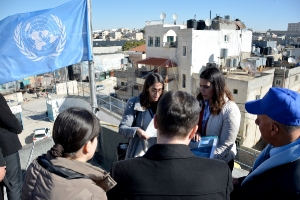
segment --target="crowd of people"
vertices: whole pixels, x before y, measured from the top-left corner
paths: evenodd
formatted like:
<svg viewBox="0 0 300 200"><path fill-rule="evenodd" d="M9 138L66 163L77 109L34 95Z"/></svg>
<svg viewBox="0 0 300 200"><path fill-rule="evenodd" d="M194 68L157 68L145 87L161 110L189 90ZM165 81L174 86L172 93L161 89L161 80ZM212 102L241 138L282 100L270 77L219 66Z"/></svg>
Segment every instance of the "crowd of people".
<svg viewBox="0 0 300 200"><path fill-rule="evenodd" d="M164 92L164 80L158 73L150 73L145 81L142 93L128 101L124 114L119 126L119 134L128 139L128 144L125 159L114 163L109 173L86 162L94 155L101 130L99 121L93 113L85 109L79 108L70 108L59 114L54 123L53 134L54 146L45 154L40 156L33 161L27 170L23 184L19 177L21 172L18 155L19 145L8 143L14 141L21 130L16 120L6 104L2 103L3 98L0 94L0 151L0 172L1 188L6 187L9 199L144 199L243 199L288 199L295 200L300 198L300 93L284 88L271 88L262 99L246 102L245 107L246 111L257 116L255 122L268 145L257 158L248 176L237 178L232 178L232 172L236 150L235 142L239 129L241 117L239 109L226 85L224 76L217 68L209 67L200 74L200 91L196 98L184 91L175 91ZM189 145L191 141L197 141L206 136L218 136L218 141L212 158L207 158L196 156L190 151ZM151 125L155 129L155 133L151 132Z"/></svg>

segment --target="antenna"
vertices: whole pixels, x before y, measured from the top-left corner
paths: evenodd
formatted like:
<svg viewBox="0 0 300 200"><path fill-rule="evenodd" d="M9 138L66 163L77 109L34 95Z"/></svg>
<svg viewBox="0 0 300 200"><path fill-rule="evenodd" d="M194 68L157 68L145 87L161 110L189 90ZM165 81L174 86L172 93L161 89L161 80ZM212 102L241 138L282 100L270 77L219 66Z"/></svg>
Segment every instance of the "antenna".
<svg viewBox="0 0 300 200"><path fill-rule="evenodd" d="M166 15L163 11L160 15L160 19L162 20L162 24L164 24L164 20L166 17Z"/></svg>
<svg viewBox="0 0 300 200"><path fill-rule="evenodd" d="M174 13L172 17L174 21L174 25L176 25L176 20L178 16L176 13L175 14Z"/></svg>

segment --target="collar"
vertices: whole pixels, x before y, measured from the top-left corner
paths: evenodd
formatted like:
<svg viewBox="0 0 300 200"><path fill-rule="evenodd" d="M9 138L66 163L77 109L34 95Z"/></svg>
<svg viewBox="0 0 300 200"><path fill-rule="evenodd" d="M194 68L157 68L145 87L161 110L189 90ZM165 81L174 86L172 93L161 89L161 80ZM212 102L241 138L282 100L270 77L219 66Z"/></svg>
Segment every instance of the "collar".
<svg viewBox="0 0 300 200"><path fill-rule="evenodd" d="M280 147L276 147L271 149L270 152L270 157L271 157L289 148L298 144L300 144L300 138L298 138L298 139L291 143Z"/></svg>
<svg viewBox="0 0 300 200"><path fill-rule="evenodd" d="M88 163L74 160L70 160L62 157L53 157L50 152L49 150L46 155L47 160L53 165L63 167L72 170L85 176L86 176L94 181L96 185L101 187L106 192L112 188L116 185L116 182L110 177L109 173L102 169L98 167L96 167Z"/></svg>
<svg viewBox="0 0 300 200"><path fill-rule="evenodd" d="M148 150L143 157L150 159L157 160L178 159L194 157L196 156L191 152L189 147L187 145L181 144L156 144L152 146L148 149Z"/></svg>

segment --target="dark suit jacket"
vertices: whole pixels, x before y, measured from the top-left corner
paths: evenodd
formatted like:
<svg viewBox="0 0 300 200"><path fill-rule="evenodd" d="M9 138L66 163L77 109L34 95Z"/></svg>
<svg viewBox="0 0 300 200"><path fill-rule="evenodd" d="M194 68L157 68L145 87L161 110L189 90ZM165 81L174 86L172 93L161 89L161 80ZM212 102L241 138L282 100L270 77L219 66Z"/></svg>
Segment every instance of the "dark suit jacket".
<svg viewBox="0 0 300 200"><path fill-rule="evenodd" d="M222 200L230 198L230 193L233 189L231 173L227 164L223 161L198 157L194 156L187 145L173 144L157 144L150 147L143 157L134 158L114 163L111 171L111 175L118 184L108 192L108 199L159 199L200 199L207 200L218 199Z"/></svg>
<svg viewBox="0 0 300 200"><path fill-rule="evenodd" d="M260 175L255 177L239 187L234 189L234 191L231 195L231 200L241 200L239 199L246 200L261 199L284 200L300 200L300 159L296 160L296 161L275 167L266 171ZM241 183L245 177L244 177L238 179Z"/></svg>
<svg viewBox="0 0 300 200"><path fill-rule="evenodd" d="M4 157L5 157L14 153L21 149L22 147L17 134L21 133L22 132L22 128L18 120L11 111L6 101L2 95L0 93L0 148L2 149L2 153Z"/></svg>

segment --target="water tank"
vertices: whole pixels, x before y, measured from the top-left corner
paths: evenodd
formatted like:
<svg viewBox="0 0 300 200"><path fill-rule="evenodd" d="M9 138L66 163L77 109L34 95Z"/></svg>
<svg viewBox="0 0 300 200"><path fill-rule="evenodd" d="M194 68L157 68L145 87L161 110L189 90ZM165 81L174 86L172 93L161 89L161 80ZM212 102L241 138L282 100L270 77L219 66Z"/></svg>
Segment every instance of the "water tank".
<svg viewBox="0 0 300 200"><path fill-rule="evenodd" d="M257 53L261 53L261 49L258 47L257 46L255 50Z"/></svg>
<svg viewBox="0 0 300 200"><path fill-rule="evenodd" d="M204 30L205 28L206 27L205 22L204 20L199 20L197 23L197 30Z"/></svg>
<svg viewBox="0 0 300 200"><path fill-rule="evenodd" d="M128 59L127 58L123 58L122 60L121 58L121 64L127 64L128 63Z"/></svg>
<svg viewBox="0 0 300 200"><path fill-rule="evenodd" d="M270 50L272 50L268 47L264 47L263 50L263 54L266 55L270 55L271 54Z"/></svg>
<svg viewBox="0 0 300 200"><path fill-rule="evenodd" d="M238 65L238 58L233 58L233 67L237 67Z"/></svg>
<svg viewBox="0 0 300 200"><path fill-rule="evenodd" d="M225 58L229 57L228 56L228 49L226 48L221 48L221 50L220 57Z"/></svg>
<svg viewBox="0 0 300 200"><path fill-rule="evenodd" d="M189 19L191 20L187 20L187 28L194 28L196 31L197 27L197 21L194 19Z"/></svg>
<svg viewBox="0 0 300 200"><path fill-rule="evenodd" d="M267 59L267 66L272 67L274 67L274 57L272 56L268 56Z"/></svg>
<svg viewBox="0 0 300 200"><path fill-rule="evenodd" d="M252 52L255 52L256 48L254 44L252 47Z"/></svg>
<svg viewBox="0 0 300 200"><path fill-rule="evenodd" d="M230 15L226 15L225 14L224 19L230 21L231 20L231 16Z"/></svg>

